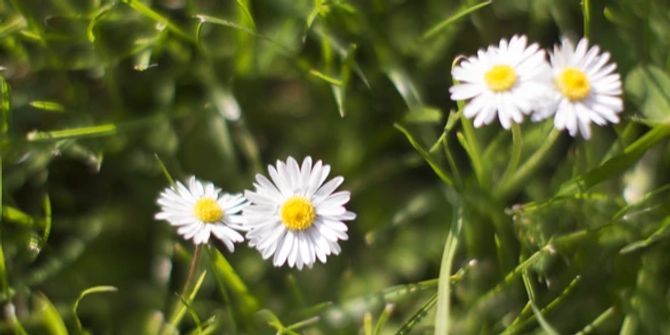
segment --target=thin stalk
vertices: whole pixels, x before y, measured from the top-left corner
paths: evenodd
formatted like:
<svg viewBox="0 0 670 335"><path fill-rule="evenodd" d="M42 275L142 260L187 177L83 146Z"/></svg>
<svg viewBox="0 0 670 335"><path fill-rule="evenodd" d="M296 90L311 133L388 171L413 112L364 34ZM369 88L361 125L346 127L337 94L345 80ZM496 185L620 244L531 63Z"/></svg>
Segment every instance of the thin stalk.
<svg viewBox="0 0 670 335"><path fill-rule="evenodd" d="M590 0L582 0L583 23L583 34L585 38L589 38L590 36L590 22L591 18L590 9Z"/></svg>
<svg viewBox="0 0 670 335"><path fill-rule="evenodd" d="M606 310L602 313L595 319L591 323L587 325L581 330L574 335L583 335L591 333L599 326L602 324L616 313L615 307L613 306Z"/></svg>
<svg viewBox="0 0 670 335"><path fill-rule="evenodd" d="M181 291L181 296L186 296L187 290L189 287L196 271L202 248L202 244L197 244L195 248L194 252L189 268L186 280L183 287Z"/></svg>
<svg viewBox="0 0 670 335"><path fill-rule="evenodd" d="M530 175L533 171L539 167L539 165L549 153L560 134L555 128L549 135L547 139L543 144L516 172L509 181L502 185L498 193L499 197L503 197L507 194L512 191Z"/></svg>
<svg viewBox="0 0 670 335"><path fill-rule="evenodd" d="M451 270L459 241L459 237L463 222L463 211L461 206L454 209L454 218L451 224L450 230L446 240L441 263L439 280L438 284L437 305L437 309L435 319L435 335L449 334L450 323L449 316L450 312L451 286L450 280Z"/></svg>
<svg viewBox="0 0 670 335"><path fill-rule="evenodd" d="M511 157L505 170L501 178L503 185L509 177L517 168L521 158L522 150L522 138L521 129L519 124L513 123L512 128L512 135L513 139Z"/></svg>

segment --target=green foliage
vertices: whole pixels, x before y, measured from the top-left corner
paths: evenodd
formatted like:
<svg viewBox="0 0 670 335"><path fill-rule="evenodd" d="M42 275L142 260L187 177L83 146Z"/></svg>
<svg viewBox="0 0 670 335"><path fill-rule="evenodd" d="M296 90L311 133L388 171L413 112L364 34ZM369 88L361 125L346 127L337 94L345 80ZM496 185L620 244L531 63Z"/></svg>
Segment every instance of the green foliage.
<svg viewBox="0 0 670 335"><path fill-rule="evenodd" d="M669 3L661 0L567 1L537 0L462 1L408 0L228 0L3 0L0 9L0 333L17 334L410 334L669 333L670 207L668 201L670 158L670 38ZM153 219L160 190L191 175L210 180L229 192L242 192L266 166L289 155L324 159L352 192L351 209L358 214L339 255L304 271L273 267L254 250L241 244L231 254L217 241L197 252L167 224ZM454 60L516 33L550 48L564 36L574 39L585 36L609 53L624 81L625 110L618 125L595 128L589 142L552 130L552 122L525 123L508 132L495 125L475 129L448 93Z"/></svg>

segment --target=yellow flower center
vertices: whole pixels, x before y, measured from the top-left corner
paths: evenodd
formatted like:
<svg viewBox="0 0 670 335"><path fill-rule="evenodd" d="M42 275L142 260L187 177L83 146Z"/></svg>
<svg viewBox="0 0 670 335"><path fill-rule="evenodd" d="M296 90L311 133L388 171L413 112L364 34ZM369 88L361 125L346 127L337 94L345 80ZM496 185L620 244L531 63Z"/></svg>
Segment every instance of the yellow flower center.
<svg viewBox="0 0 670 335"><path fill-rule="evenodd" d="M201 198L194 204L193 212L196 218L206 223L212 223L220 221L223 218L224 212L215 200L210 198Z"/></svg>
<svg viewBox="0 0 670 335"><path fill-rule="evenodd" d="M589 81L583 71L575 68L567 68L556 78L557 85L562 94L572 101L582 100L588 96L591 90L591 86Z"/></svg>
<svg viewBox="0 0 670 335"><path fill-rule="evenodd" d="M282 223L290 230L304 230L310 227L313 223L316 216L315 210L312 204L306 199L302 197L296 196L287 200L283 205L281 209L281 215Z"/></svg>
<svg viewBox="0 0 670 335"><path fill-rule="evenodd" d="M491 90L495 92L499 92L506 91L513 87L517 79L517 75L515 71L511 66L505 65L494 65L490 70L485 73L485 79L486 83Z"/></svg>

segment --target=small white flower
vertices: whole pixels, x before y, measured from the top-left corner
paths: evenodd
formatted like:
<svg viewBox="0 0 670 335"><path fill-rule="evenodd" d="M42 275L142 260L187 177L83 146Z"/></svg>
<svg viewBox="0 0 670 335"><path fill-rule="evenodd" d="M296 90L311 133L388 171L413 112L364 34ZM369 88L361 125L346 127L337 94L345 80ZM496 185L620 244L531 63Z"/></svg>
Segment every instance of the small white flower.
<svg viewBox="0 0 670 335"><path fill-rule="evenodd" d="M231 194L223 193L210 182L202 182L191 176L188 181L188 187L178 181L173 187L167 188L161 192L157 201L161 208L160 212L155 215L156 219L168 221L171 225L179 227L177 232L188 240L192 238L195 244L207 243L212 234L222 241L230 251L234 251L234 242L242 242L245 238L234 229L242 229L242 217L240 212L248 204L242 194Z"/></svg>
<svg viewBox="0 0 670 335"><path fill-rule="evenodd" d="M550 71L544 52L536 43L526 47L527 41L526 36L513 36L509 42L505 39L500 40L498 47L490 45L487 50L480 49L475 56L469 57L452 70L453 79L461 83L450 88L451 100L465 100L472 99L464 106L464 115L468 118L474 118L474 126L479 127L485 124L490 124L497 115L503 128L509 129L512 123L522 123L524 115L530 114L541 101L544 96Z"/></svg>
<svg viewBox="0 0 670 335"><path fill-rule="evenodd" d="M330 166L318 161L313 165L311 157L306 157L300 167L293 157L288 157L286 163L277 160L276 167L268 166L271 180L260 174L256 174L255 191L244 191L251 204L242 211L248 230L247 237L251 246L257 248L265 260L274 254L273 265L280 266L287 262L290 267L296 267L301 270L303 266L311 267L317 258L325 264L327 255L340 253L339 240L346 240L348 227L342 222L355 219L356 215L352 212L346 210L344 206L350 199L349 191L332 192L343 182L343 178L338 176L325 183L330 171Z"/></svg>
<svg viewBox="0 0 670 335"><path fill-rule="evenodd" d="M531 117L536 121L555 115L554 120L555 128L560 130L567 129L570 135L574 137L579 133L587 140L591 135L590 122L602 126L609 122L618 123L619 119L618 115L623 109L623 103L620 96L622 92L620 75L616 71L616 64L608 62L611 56L606 52L600 54L600 48L594 45L589 50L587 39L582 38L575 49L569 40L564 39L561 46L555 46L554 51L550 57L552 69L553 82L548 104Z"/></svg>

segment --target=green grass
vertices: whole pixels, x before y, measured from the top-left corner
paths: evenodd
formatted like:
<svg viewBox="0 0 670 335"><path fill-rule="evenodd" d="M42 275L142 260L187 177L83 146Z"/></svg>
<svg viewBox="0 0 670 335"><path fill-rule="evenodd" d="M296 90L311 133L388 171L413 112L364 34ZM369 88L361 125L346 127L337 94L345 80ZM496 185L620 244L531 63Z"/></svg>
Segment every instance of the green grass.
<svg viewBox="0 0 670 335"><path fill-rule="evenodd" d="M452 1L430 0L347 1L342 0L6 0L0 1L0 283L0 334L434 334L669 334L670 254L670 145L670 5L661 0L564 1L542 0ZM194 174L234 193L249 188L256 173L286 156L323 158L353 194L348 207L358 214L339 255L304 271L274 267L255 250L240 244L232 254L216 241L198 251L168 224L155 220L157 193L175 181ZM553 130L551 122L525 123L506 132L497 123L477 129L462 114L462 105L449 100L450 72L456 58L515 34L523 34L548 49L565 36L575 39L585 36L611 54L623 81L625 107L620 124L596 128L589 142Z"/></svg>

